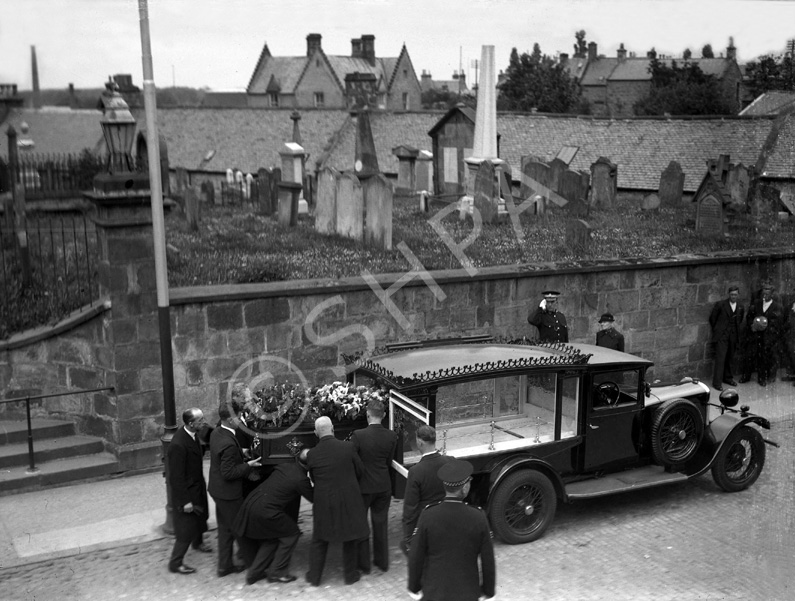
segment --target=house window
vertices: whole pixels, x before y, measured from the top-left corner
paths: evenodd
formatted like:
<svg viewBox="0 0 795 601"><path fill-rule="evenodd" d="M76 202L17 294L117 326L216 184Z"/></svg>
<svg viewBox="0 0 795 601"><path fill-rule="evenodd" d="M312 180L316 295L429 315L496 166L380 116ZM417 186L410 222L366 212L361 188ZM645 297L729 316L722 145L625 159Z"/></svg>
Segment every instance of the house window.
<svg viewBox="0 0 795 601"><path fill-rule="evenodd" d="M279 97L278 93L274 92L268 94L269 104L270 107L278 107L279 105Z"/></svg>
<svg viewBox="0 0 795 601"><path fill-rule="evenodd" d="M409 99L409 94L405 91L402 95L402 100L403 110L409 110L410 106Z"/></svg>
<svg viewBox="0 0 795 601"><path fill-rule="evenodd" d="M317 108L322 108L324 105L324 93L322 92L315 92L314 95L314 106Z"/></svg>
<svg viewBox="0 0 795 601"><path fill-rule="evenodd" d="M404 78L408 76L408 71L407 69L403 69L403 76Z"/></svg>

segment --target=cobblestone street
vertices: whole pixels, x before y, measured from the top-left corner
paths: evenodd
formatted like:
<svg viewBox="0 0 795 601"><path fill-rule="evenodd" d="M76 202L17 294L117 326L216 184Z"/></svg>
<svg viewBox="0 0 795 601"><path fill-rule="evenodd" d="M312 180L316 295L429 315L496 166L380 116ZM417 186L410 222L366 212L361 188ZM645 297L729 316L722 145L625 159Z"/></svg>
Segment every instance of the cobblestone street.
<svg viewBox="0 0 795 601"><path fill-rule="evenodd" d="M780 449L768 447L766 468L757 483L747 491L730 495L719 490L708 474L686 484L620 495L560 507L553 525L543 538L531 544L513 546L496 542L498 598L513 600L535 599L788 600L795 596L795 509L792 502L795 483L795 436L792 419L775 422L768 437L782 444ZM386 574L376 569L354 586L343 585L339 548L332 547L321 587L311 588L302 580L307 564L308 532L304 533L293 559L292 570L300 579L294 583L275 585L264 582L246 586L243 573L219 579L215 574L215 555L190 552L185 562L199 570L189 577L169 573L165 567L173 541L164 539L0 570L0 598L6 601L102 600L115 599L147 600L174 599L189 601L303 598L309 601L348 598L365 600L406 599L406 562L397 547L401 502L395 502L391 512L392 567ZM302 508L303 530L311 529L311 515L306 507ZM215 531L207 537L215 545Z"/></svg>

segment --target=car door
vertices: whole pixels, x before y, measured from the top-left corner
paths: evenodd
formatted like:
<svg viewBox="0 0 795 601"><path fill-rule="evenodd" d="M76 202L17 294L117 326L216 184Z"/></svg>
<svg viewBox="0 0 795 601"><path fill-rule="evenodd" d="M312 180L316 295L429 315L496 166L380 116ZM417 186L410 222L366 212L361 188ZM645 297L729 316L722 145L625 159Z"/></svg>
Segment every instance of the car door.
<svg viewBox="0 0 795 601"><path fill-rule="evenodd" d="M640 370L618 370L592 373L590 382L586 382L587 396L584 434L585 438L582 466L584 471L594 471L608 467L618 467L623 464L630 464L638 461L638 422L641 410L640 377Z"/></svg>
<svg viewBox="0 0 795 601"><path fill-rule="evenodd" d="M403 497L409 467L418 461L420 457L419 453L414 446L417 428L422 424L430 425L431 419L431 412L425 405L394 390L390 390L389 397L389 429L398 433L395 456L392 461L393 487L393 496L399 499Z"/></svg>

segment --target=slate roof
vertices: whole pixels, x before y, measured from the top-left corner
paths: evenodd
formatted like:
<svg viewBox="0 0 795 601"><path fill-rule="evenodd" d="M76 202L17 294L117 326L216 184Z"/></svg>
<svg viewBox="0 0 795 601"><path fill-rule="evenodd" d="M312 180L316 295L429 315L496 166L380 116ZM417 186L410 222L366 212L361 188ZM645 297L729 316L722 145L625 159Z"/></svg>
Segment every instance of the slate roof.
<svg viewBox="0 0 795 601"><path fill-rule="evenodd" d="M706 161L721 154L729 154L733 163L742 163L747 166L755 164L772 126L772 120L768 118L696 119L621 119L617 120L504 113L497 116L497 131L501 134L500 153L513 169L515 179L521 164L521 155L536 155L548 161L552 160L563 146L578 146L579 150L570 165L571 169L590 171L590 165L602 155L618 165L618 187L624 189L657 190L661 173L673 159L679 162L685 174L684 190L691 193L697 189L706 170ZM790 163L789 173L795 176L795 163Z"/></svg>
<svg viewBox="0 0 795 601"><path fill-rule="evenodd" d="M288 94L293 92L307 63L308 58L305 56L289 57L279 56L269 56L264 62L264 67L262 72L255 80L253 79L247 91L252 94L263 94L267 93L267 88L273 76L277 83L281 92Z"/></svg>
<svg viewBox="0 0 795 601"><path fill-rule="evenodd" d="M379 167L382 173L398 174L398 160L392 153L392 149L401 145L409 146L422 150L430 150L432 146L428 132L445 113L440 111L426 111L422 112L370 112L370 121ZM329 166L340 171L349 171L353 169L356 133L353 121L349 119L345 122L327 156L323 157L321 167Z"/></svg>
<svg viewBox="0 0 795 601"><path fill-rule="evenodd" d="M630 80L641 81L646 81L651 79L651 75L649 72L650 59L646 57L640 58L627 58L622 61L618 61L613 71L608 78L612 81L626 81ZM670 67L674 60L680 68L687 62L698 65L705 74L713 75L720 78L730 66L733 61L723 58L714 58L712 59L691 59L688 61L681 59L661 59L660 62L665 65Z"/></svg>
<svg viewBox="0 0 795 601"><path fill-rule="evenodd" d="M777 137L773 143L772 148L762 168L762 176L765 177L779 179L793 179L795 168L795 116L791 113L781 118L780 129Z"/></svg>
<svg viewBox="0 0 795 601"><path fill-rule="evenodd" d="M608 78L615 68L618 63L618 58L600 57L594 60L579 59L587 62L580 84L584 86L596 86L598 85L605 86Z"/></svg>
<svg viewBox="0 0 795 601"><path fill-rule="evenodd" d="M750 116L773 115L777 114L783 110L790 108L795 108L795 92L785 91L769 91L759 96L749 105L739 113L742 116Z"/></svg>
<svg viewBox="0 0 795 601"><path fill-rule="evenodd" d="M76 154L86 148L98 151L104 149L104 141L100 124L101 111L97 110L72 110L67 107L44 107L40 109L26 108L13 108L2 124L2 135L0 135L0 155L8 156L6 130L12 124L19 137L23 137L21 131L21 122L26 122L29 127L28 138L32 139L35 144L33 151L53 154L70 153Z"/></svg>

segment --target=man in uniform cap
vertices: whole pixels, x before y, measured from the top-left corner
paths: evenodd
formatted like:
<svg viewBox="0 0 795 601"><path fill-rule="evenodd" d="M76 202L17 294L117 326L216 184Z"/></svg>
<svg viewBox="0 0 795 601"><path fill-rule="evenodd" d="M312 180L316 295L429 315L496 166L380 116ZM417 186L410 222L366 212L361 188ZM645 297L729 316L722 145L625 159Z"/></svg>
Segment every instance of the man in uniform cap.
<svg viewBox="0 0 795 601"><path fill-rule="evenodd" d="M536 327L539 333L539 340L542 342L563 342L565 343L569 341L568 331L566 319L562 312L557 310L557 302L560 292L553 290L547 290L542 293L543 298L539 305L528 317L528 322Z"/></svg>
<svg viewBox="0 0 795 601"><path fill-rule="evenodd" d="M438 469L437 476L444 484L446 495L443 501L427 507L421 514L409 554L408 590L412 598L427 601L478 601L482 595L489 599L494 597L496 584L496 568L491 533L487 519L482 510L467 505L463 500L469 492L473 466L469 462L453 458ZM481 569L477 566L480 557Z"/></svg>
<svg viewBox="0 0 795 601"><path fill-rule="evenodd" d="M624 336L614 328L614 316L610 313L604 313L598 320L600 328L596 336L596 345L607 348L624 352Z"/></svg>

